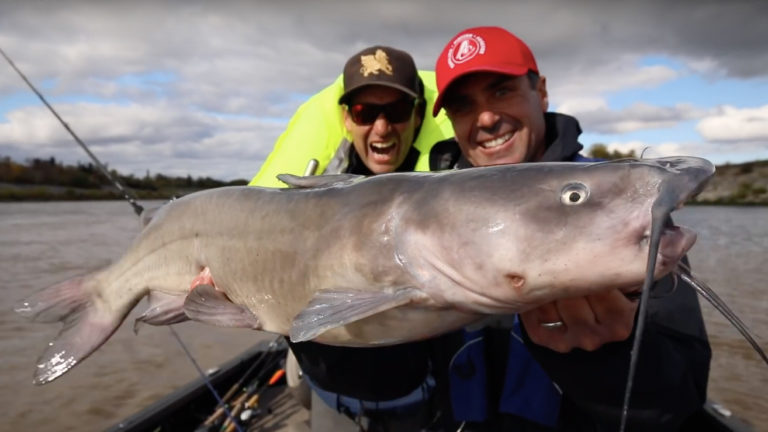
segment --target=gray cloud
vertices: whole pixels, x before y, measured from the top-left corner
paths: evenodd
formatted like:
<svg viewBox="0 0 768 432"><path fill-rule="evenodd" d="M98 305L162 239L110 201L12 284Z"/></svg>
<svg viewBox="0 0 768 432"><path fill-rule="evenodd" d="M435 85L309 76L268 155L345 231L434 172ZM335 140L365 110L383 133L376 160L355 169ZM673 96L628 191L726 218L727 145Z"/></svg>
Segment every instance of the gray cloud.
<svg viewBox="0 0 768 432"><path fill-rule="evenodd" d="M463 28L479 25L500 25L513 31L527 41L536 54L541 71L547 76L553 104L572 105L581 99L632 86L651 87L674 78L676 72L661 65L638 70L637 61L645 55L670 55L693 70L711 77L766 78L768 27L763 24L768 8L765 1L699 2L687 1L605 2L601 1L525 2L393 1L221 1L119 1L55 1L1 2L0 7L0 44L35 83L47 84L43 91L57 103L78 133L91 137L101 156L119 170L170 169L226 178L249 177L255 173L287 119L303 99L334 80L348 55L365 46L380 43L410 50L420 68L433 69L435 58L449 38ZM0 151L12 155L39 155L47 150L72 157L78 151L43 111L26 108L7 114L8 120L0 125ZM584 112L583 124L596 130L628 130L663 123L662 115L689 119L694 110L682 107L635 107L619 112ZM8 67L0 67L0 98L28 91ZM172 78L169 83L126 87L114 81L160 71ZM105 100L107 106L73 105L60 97L74 95Z"/></svg>
<svg viewBox="0 0 768 432"><path fill-rule="evenodd" d="M701 118L706 114L705 110L699 109L689 104L679 104L670 107L656 106L643 103L635 103L621 110L610 110L604 102L598 100L581 103L576 102L560 106L557 110L575 116L579 119L582 127L592 132L607 134L618 134L647 129L670 128L683 121Z"/></svg>
<svg viewBox="0 0 768 432"><path fill-rule="evenodd" d="M143 175L147 169L167 174L184 175L191 173L202 176L216 176L223 179L250 178L257 170L284 126L282 123L250 117L220 117L186 111L169 106L126 106L82 104L63 105L57 110L70 126L101 160L122 172ZM34 157L46 158L51 156L68 163L87 162L87 156L81 152L69 135L45 108L35 107L15 111L9 115L9 122L0 124L0 152L21 161Z"/></svg>
<svg viewBox="0 0 768 432"><path fill-rule="evenodd" d="M763 149L768 148L768 105L756 108L741 109L729 106L721 106L714 112L700 121L696 128L701 135L711 141L726 143L754 143L762 145Z"/></svg>
<svg viewBox="0 0 768 432"><path fill-rule="evenodd" d="M656 157L688 155L706 158L717 164L739 162L759 152L764 152L768 147L767 142L730 142L726 143L709 141L684 141L678 142L672 141L660 143L651 146L649 143L641 141L611 141L605 144L609 151L617 150L625 153L631 150L635 151L636 155L651 158Z"/></svg>

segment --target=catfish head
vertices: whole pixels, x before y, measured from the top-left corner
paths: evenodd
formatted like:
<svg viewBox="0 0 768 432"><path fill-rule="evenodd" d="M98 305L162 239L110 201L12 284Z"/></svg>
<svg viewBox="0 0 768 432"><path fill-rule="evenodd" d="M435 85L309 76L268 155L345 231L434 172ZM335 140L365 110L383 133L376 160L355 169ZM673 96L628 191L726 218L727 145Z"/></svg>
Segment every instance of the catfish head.
<svg viewBox="0 0 768 432"><path fill-rule="evenodd" d="M520 312L557 299L587 295L609 289L639 288L644 283L654 224L659 238L656 264L652 276L655 280L672 271L697 238L692 230L674 225L668 215L701 190L715 171L710 161L692 157L678 157L591 163L537 163L476 168L433 178L433 184L417 197L421 205L417 214L402 217L414 226L402 239L402 260L432 298L464 309L485 313Z"/></svg>

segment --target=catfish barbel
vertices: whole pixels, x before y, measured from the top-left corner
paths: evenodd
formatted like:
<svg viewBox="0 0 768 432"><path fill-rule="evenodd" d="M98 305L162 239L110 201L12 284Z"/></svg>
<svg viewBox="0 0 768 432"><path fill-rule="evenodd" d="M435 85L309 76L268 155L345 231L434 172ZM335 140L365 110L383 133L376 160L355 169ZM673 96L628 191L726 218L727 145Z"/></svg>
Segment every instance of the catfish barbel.
<svg viewBox="0 0 768 432"><path fill-rule="evenodd" d="M649 245L657 244L650 255L657 260L647 274L655 280L674 270L697 238L691 230L668 223L668 214L700 191L715 171L712 163L694 156L595 163L528 163L433 173L396 173L367 177L350 176L284 177L295 188L228 187L197 192L159 207L124 256L103 270L55 285L18 304L16 311L39 322L63 322L63 329L38 360L34 382L42 385L64 374L104 343L143 297L148 296L148 308L137 321L159 326L191 319L216 325L252 328L290 336L293 341L311 340L332 345L361 346L386 345L427 338L460 328L489 314L519 313L561 298L584 296L609 289L638 287L646 280ZM209 270L216 286L191 284L203 269Z"/></svg>

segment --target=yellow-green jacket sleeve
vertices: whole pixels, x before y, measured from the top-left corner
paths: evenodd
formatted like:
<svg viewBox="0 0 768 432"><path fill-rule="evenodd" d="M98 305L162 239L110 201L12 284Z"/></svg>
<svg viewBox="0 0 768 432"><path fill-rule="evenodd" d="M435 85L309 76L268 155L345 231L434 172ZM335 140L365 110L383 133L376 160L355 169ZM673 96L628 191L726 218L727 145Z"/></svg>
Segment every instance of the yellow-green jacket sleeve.
<svg viewBox="0 0 768 432"><path fill-rule="evenodd" d="M309 161L314 158L318 160L319 164L317 172L322 172L334 153L345 133L342 112L338 102L343 90L343 83L341 76L332 84L313 96L300 106L289 122L288 126L278 139L272 151L258 172L248 185L254 186L273 187L286 187L275 176L283 173L297 175L302 175Z"/></svg>
<svg viewBox="0 0 768 432"><path fill-rule="evenodd" d="M346 134L344 126L342 109L337 102L343 92L343 83L341 74L334 83L325 88L301 105L291 119L286 129L278 139L272 151L249 185L267 187L286 187L275 177L281 173L302 175L310 159L315 159L319 162L317 174L324 171ZM451 137L453 133L450 123L442 110L437 118L430 115L437 94L434 73L430 71L418 71L425 85L425 96L427 103L425 118L420 132L414 145L421 153L415 169L421 171L429 171L429 150L436 142Z"/></svg>

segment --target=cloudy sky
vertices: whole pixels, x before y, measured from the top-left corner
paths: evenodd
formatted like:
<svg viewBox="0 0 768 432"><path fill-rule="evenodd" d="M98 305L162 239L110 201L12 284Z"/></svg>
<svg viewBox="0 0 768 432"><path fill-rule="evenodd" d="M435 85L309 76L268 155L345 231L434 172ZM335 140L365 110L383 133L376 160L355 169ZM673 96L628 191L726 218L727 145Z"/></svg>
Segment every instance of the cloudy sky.
<svg viewBox="0 0 768 432"><path fill-rule="evenodd" d="M499 24L527 41L536 55L542 74L547 76L552 109L578 116L583 128L582 144L604 143L621 150L649 148L647 155L688 154L706 157L718 164L768 158L768 1L742 1L464 1L449 0L339 1L26 1L0 0L0 46L41 90L66 121L105 163L121 172L205 176L222 179L249 178L256 173L295 109L309 96L335 80L348 56L368 45L383 44L411 51L419 68L432 70L437 55L453 35L466 27ZM0 58L0 155L23 161L28 158L53 156L66 162L87 162L87 157L17 75Z"/></svg>

